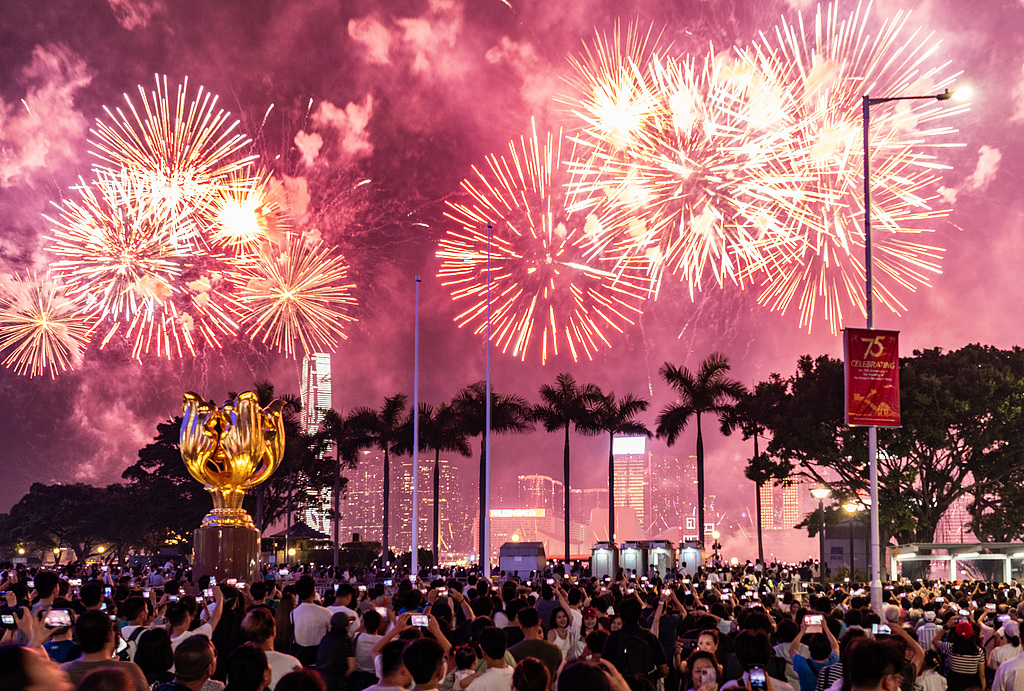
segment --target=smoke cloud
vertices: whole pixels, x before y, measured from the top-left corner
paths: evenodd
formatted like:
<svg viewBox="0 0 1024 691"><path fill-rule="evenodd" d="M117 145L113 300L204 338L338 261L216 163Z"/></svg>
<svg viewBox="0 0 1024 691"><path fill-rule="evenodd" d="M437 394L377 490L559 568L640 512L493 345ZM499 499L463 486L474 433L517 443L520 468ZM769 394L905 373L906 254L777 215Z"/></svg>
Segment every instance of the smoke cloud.
<svg viewBox="0 0 1024 691"><path fill-rule="evenodd" d="M121 26L129 31L146 28L154 17L160 14L166 13L166 7L161 0L107 0L115 17Z"/></svg>
<svg viewBox="0 0 1024 691"><path fill-rule="evenodd" d="M30 63L21 70L21 80L29 86L23 97L17 102L6 102L0 99L0 187L31 183L34 176L48 169L73 161L77 158L77 147L83 142L87 127L86 119L75 107L75 93L91 84L91 77L84 61L62 44L36 45Z"/></svg>

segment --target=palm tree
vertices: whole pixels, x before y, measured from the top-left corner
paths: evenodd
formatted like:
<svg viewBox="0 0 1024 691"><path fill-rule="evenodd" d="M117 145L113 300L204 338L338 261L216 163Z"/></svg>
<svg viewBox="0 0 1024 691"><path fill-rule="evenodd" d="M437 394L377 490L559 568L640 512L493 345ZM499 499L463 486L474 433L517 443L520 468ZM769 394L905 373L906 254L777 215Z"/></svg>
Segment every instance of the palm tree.
<svg viewBox="0 0 1024 691"><path fill-rule="evenodd" d="M684 367L680 368L666 362L659 372L663 379L676 391L679 401L664 408L657 419L657 436L665 438L668 445L672 446L691 420L696 419L697 439L696 446L698 494L698 528L701 544L704 538L704 498L705 494L704 473L704 453L701 422L701 415L707 413L723 416L746 391L739 382L727 377L730 368L727 357L720 353L713 353L702 361L696 374Z"/></svg>
<svg viewBox="0 0 1024 691"><path fill-rule="evenodd" d="M340 516L341 470L343 465L348 469L354 469L357 464L359 451L370 447L374 443L365 426L365 417L355 412L346 417L331 408L323 414L319 437L321 441L335 444L336 457L334 465L334 478L332 498L333 521L334 567L336 573L339 565L339 530Z"/></svg>
<svg viewBox="0 0 1024 691"><path fill-rule="evenodd" d="M407 395L398 394L386 398L379 412L364 407L353 411L354 421L364 429L372 441L371 444L383 453L384 459L383 504L382 556L382 565L389 561L389 521L390 499L390 455L400 441L403 422L402 417L407 405Z"/></svg>
<svg viewBox="0 0 1024 691"><path fill-rule="evenodd" d="M759 437L766 432L770 414L785 394L786 386L778 375L773 375L768 381L758 383L752 392L748 391L741 396L734 407L723 415L721 419L723 434L730 435L738 429L742 434L744 440L753 438L754 452L745 471L745 476L756 484L756 496L758 550L759 561L764 564L762 507L761 490L764 483L773 480L775 464L771 463L759 453Z"/></svg>
<svg viewBox="0 0 1024 691"><path fill-rule="evenodd" d="M596 432L588 425L589 417L589 407L599 394L599 390L592 384L580 386L571 374L563 373L557 376L555 385L543 385L540 389L541 403L533 407L531 414L534 420L542 423L548 432L555 432L564 429L563 474L565 564L570 563L570 455L569 432L571 426L575 425L577 432L590 435Z"/></svg>
<svg viewBox="0 0 1024 691"><path fill-rule="evenodd" d="M467 457L471 456L472 452L457 409L453 404L442 403L436 409L425 403L421 403L419 409L419 446L421 451L432 450L436 453L433 471L433 556L435 566L439 563L440 505L440 452L455 452ZM399 450L403 453L411 453L412 435L410 430L408 434L403 434L403 442ZM406 425L411 431L412 421L410 415Z"/></svg>
<svg viewBox="0 0 1024 691"><path fill-rule="evenodd" d="M609 541L614 542L615 528L614 509L615 505L614 480L614 439L617 434L653 436L651 431L642 423L635 419L638 414L647 410L650 401L628 394L616 401L614 391L605 396L599 389L590 409L591 414L589 423L594 431L608 433L610 437L609 444L608 470L609 502L609 520L608 529Z"/></svg>
<svg viewBox="0 0 1024 691"><path fill-rule="evenodd" d="M485 554L484 545L485 540L484 529L488 500L486 493L486 405L487 403L485 381L480 381L466 387L458 393L452 403L461 422L464 433L468 436L481 436L479 487L479 550L481 567L489 556ZM490 430L499 434L528 432L533 430L530 413L531 408L525 398L514 394L500 395L491 390L490 394L491 416Z"/></svg>

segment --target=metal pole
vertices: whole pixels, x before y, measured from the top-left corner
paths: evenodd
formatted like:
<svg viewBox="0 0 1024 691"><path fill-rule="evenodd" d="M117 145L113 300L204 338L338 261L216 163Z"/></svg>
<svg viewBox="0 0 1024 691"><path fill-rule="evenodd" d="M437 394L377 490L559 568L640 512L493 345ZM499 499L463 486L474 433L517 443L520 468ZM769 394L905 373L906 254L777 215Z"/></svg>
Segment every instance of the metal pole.
<svg viewBox="0 0 1024 691"><path fill-rule="evenodd" d="M819 516L820 520L819 543L819 583L824 585L826 581L825 568L825 546L824 539L825 523L823 505L823 499L819 499Z"/></svg>
<svg viewBox="0 0 1024 691"><path fill-rule="evenodd" d="M413 579L417 577L419 568L418 557L418 457L419 435L418 388L419 332L419 301L420 277L416 274L415 279L414 354L413 411L412 486L412 511L410 572Z"/></svg>
<svg viewBox="0 0 1024 691"><path fill-rule="evenodd" d="M853 576L855 562L854 557L854 542L853 513L851 513L849 520L849 536L850 558L850 579L851 583L854 582L854 574Z"/></svg>
<svg viewBox="0 0 1024 691"><path fill-rule="evenodd" d="M492 409L491 374L491 250L492 228L489 221L487 227L487 293L486 364L486 376L485 440L485 484L482 495L484 504L481 513L482 549L480 558L484 576L490 579L491 573L491 566L489 558L490 542L489 502L490 492L490 461L491 451L490 436Z"/></svg>
<svg viewBox="0 0 1024 691"><path fill-rule="evenodd" d="M881 613L882 601L882 588L879 563L880 547L877 454L877 427L871 425L868 430L869 476L871 501L870 512L870 558L871 580L870 589L872 609L877 613ZM863 101L864 188L865 273L866 285L866 329L873 329L873 286L872 263L870 175L870 159L869 136L871 98L864 94Z"/></svg>

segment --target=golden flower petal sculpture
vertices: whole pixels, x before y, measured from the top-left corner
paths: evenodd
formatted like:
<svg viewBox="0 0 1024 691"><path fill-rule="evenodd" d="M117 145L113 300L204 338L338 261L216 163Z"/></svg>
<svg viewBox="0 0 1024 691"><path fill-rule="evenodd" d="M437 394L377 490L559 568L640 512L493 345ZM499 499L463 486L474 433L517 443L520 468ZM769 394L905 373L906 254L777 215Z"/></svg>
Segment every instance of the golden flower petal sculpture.
<svg viewBox="0 0 1024 691"><path fill-rule="evenodd" d="M282 410L284 403L278 399L262 409L254 392L245 392L220 407L189 391L184 397L182 423L180 433L180 451L189 473L212 494L214 507L203 520L203 526L234 526L255 527L252 519L242 506L245 491L269 478L281 462L285 445L285 437Z"/></svg>

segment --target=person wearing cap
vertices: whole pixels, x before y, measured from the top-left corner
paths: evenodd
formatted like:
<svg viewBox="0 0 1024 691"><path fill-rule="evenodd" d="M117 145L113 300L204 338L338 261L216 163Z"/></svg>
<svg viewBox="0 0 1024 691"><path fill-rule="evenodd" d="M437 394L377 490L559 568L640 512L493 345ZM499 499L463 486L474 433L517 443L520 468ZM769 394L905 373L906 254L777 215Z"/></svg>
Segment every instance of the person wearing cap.
<svg viewBox="0 0 1024 691"><path fill-rule="evenodd" d="M929 604L917 626L916 631L918 641L924 650L933 650L932 640L938 632L943 630L942 624L936 622L936 613L934 609L934 605Z"/></svg>
<svg viewBox="0 0 1024 691"><path fill-rule="evenodd" d="M356 670L356 663L354 646L349 634L350 617L344 612L336 612L331 617L329 630L321 639L317 650L316 663L312 666L321 673L329 691L346 691L346 679Z"/></svg>
<svg viewBox="0 0 1024 691"><path fill-rule="evenodd" d="M1020 631L1018 622L1010 620L1004 622L997 632L998 645L988 655L988 669L997 670L1005 662L1017 656L1022 650L1020 638Z"/></svg>
<svg viewBox="0 0 1024 691"><path fill-rule="evenodd" d="M965 691L969 688L980 687L982 691L986 690L985 655L979 643L978 632L969 620L950 617L945 629L938 632L933 638L932 643L936 650L944 655L946 662L948 691ZM944 641L947 632L951 633L950 641Z"/></svg>

